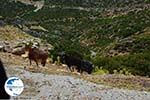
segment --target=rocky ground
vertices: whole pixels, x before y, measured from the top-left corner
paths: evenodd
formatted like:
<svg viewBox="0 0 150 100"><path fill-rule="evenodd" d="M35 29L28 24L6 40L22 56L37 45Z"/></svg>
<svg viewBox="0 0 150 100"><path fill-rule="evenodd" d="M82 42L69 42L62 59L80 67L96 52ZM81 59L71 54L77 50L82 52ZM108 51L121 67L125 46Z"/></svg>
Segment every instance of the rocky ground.
<svg viewBox="0 0 150 100"><path fill-rule="evenodd" d="M35 73L28 71L25 70L16 66L9 66L9 69L7 66L7 71L10 77L11 76L18 76L23 80L25 87L25 88L22 94L18 97L16 98L21 99L34 99L39 100L37 99L44 100L149 100L150 96L150 93L142 91L142 92L134 90L121 89L109 87L102 85L95 84L81 79L69 76L55 75L51 75L40 73Z"/></svg>

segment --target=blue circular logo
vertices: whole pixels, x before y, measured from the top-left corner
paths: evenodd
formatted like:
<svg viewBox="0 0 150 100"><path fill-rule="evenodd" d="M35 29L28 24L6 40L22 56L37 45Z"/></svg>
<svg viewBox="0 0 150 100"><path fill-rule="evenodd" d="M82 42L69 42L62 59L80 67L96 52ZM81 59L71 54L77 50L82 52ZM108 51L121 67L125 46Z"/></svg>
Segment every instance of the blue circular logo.
<svg viewBox="0 0 150 100"><path fill-rule="evenodd" d="M21 79L17 77L12 77L8 78L9 79L5 82L5 86L4 87L6 92L11 96L18 96L22 93L24 89L24 85Z"/></svg>

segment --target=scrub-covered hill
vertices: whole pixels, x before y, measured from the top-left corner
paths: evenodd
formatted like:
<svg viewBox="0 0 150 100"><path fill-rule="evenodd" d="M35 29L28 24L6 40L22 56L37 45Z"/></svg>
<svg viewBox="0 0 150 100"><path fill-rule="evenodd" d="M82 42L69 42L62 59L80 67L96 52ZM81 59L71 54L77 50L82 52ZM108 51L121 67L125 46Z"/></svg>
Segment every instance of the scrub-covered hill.
<svg viewBox="0 0 150 100"><path fill-rule="evenodd" d="M150 58L150 43L149 39L150 17L150 0L88 0L1 0L0 3L1 4L0 11L1 20L8 24L12 24L31 35L42 38L54 46L53 56L59 51L65 51L70 53L79 54L83 56L83 58L90 60L98 67L95 71L98 73L104 70L103 72L116 73L122 73L149 76ZM101 70L98 72L96 71Z"/></svg>

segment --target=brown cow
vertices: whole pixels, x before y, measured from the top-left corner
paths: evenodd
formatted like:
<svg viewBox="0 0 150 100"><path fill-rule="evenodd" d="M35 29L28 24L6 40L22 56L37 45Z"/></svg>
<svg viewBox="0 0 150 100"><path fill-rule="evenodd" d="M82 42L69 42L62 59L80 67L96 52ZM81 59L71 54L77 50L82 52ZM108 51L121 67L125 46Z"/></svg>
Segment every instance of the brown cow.
<svg viewBox="0 0 150 100"><path fill-rule="evenodd" d="M31 62L32 60L36 62L36 63L38 67L38 62L40 61L43 66L45 66L47 58L48 58L48 52L45 50L43 50L38 47L34 46L26 45L25 49L28 51L28 57L30 61L30 65L33 63Z"/></svg>

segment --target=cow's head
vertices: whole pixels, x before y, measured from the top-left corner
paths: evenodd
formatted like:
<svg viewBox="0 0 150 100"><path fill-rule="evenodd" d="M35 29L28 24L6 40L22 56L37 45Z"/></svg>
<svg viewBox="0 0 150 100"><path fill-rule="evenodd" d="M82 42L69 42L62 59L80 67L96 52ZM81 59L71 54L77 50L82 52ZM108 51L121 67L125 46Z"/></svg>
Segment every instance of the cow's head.
<svg viewBox="0 0 150 100"><path fill-rule="evenodd" d="M65 64L66 60L66 55L68 55L64 52L59 52L58 55L60 58L61 63Z"/></svg>
<svg viewBox="0 0 150 100"><path fill-rule="evenodd" d="M94 66L91 62L84 60L82 63L82 65L87 73L90 74L91 74L94 68Z"/></svg>

